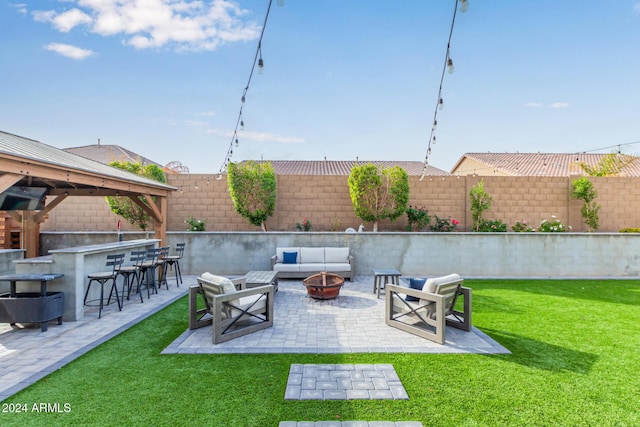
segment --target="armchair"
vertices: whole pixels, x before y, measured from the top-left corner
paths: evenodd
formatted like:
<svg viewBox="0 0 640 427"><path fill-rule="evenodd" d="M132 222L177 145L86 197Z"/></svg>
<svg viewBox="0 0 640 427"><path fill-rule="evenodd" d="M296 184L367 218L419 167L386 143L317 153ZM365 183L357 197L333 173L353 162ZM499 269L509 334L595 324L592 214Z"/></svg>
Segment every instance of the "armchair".
<svg viewBox="0 0 640 427"><path fill-rule="evenodd" d="M246 289L246 282L244 278L232 280L206 272L197 278L198 285L189 288L189 329L194 329L212 324L212 338L214 345L272 326L274 305L273 303L274 289L273 285L269 285ZM205 307L198 310L198 297L199 293L203 298Z"/></svg>
<svg viewBox="0 0 640 427"><path fill-rule="evenodd" d="M445 344L446 325L467 331L471 331L471 289L462 286L464 281L457 273L446 276L428 279L421 290L394 285L387 285L385 307L385 321L387 325L397 328L441 344ZM456 302L459 296L463 296L463 312L455 309ZM415 301L405 296L412 296Z"/></svg>

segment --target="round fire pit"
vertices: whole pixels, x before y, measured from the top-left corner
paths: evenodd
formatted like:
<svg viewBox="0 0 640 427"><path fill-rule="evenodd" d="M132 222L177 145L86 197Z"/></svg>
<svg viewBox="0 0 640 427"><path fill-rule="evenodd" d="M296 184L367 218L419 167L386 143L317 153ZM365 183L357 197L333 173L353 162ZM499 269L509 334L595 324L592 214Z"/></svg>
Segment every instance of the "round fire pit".
<svg viewBox="0 0 640 427"><path fill-rule="evenodd" d="M323 272L311 276L303 280L303 284L306 286L308 294L311 298L323 300L334 299L339 295L340 288L344 285L344 278L336 274Z"/></svg>

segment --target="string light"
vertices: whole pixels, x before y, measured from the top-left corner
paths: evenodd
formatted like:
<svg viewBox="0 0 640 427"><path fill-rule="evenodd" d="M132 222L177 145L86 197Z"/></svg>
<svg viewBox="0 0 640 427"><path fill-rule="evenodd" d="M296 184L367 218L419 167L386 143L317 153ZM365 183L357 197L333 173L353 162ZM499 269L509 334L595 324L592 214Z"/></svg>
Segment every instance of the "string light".
<svg viewBox="0 0 640 427"><path fill-rule="evenodd" d="M432 148L431 148L436 142L435 132L437 127L437 116L438 112L443 110L444 106L444 102L442 96L442 91L445 73L452 74L455 70L450 54L450 46L458 8L459 6L461 12L466 12L468 9L468 0L456 0L451 23L445 55L438 93L436 106L434 110L433 124L428 142L426 154L420 180L421 182L427 173L429 163L428 163Z"/></svg>
<svg viewBox="0 0 640 427"><path fill-rule="evenodd" d="M264 61L262 58L262 42L267 24L273 0L269 0L261 32L259 38L253 62L246 85L241 96L241 105L236 123L225 159L219 171L220 174L226 170L233 154L233 145L238 146L238 141L237 134L239 128L244 128L244 121L242 115L245 104L246 103L247 95L256 66L258 66L258 70L261 75L264 65ZM284 5L284 0L278 0L278 5L280 6Z"/></svg>

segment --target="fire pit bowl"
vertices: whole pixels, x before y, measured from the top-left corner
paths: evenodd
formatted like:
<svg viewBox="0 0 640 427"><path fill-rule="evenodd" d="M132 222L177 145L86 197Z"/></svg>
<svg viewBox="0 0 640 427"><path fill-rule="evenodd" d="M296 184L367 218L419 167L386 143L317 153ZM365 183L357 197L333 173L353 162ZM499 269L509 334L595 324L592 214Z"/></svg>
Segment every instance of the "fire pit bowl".
<svg viewBox="0 0 640 427"><path fill-rule="evenodd" d="M303 284L306 286L308 294L311 298L323 300L334 299L339 295L340 288L344 285L344 278L336 274L323 272L311 276L303 280Z"/></svg>

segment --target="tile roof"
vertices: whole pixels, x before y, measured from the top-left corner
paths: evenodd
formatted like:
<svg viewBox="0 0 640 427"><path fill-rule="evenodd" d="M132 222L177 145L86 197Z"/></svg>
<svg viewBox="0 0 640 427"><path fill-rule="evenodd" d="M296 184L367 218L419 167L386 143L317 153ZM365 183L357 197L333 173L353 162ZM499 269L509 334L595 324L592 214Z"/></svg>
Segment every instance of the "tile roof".
<svg viewBox="0 0 640 427"><path fill-rule="evenodd" d="M111 145L96 144L84 146L65 148L63 150L104 164L108 164L114 161L140 163L143 165L155 164L162 168L162 165L124 148L118 145Z"/></svg>
<svg viewBox="0 0 640 427"><path fill-rule="evenodd" d="M465 153L452 169L452 173L456 172L466 158L486 164L487 168L477 171L477 175L489 175L497 171L517 176L568 176L574 174L585 174L580 164L597 167L606 154L582 153ZM636 157L634 161L623 168L619 176L629 176L640 177L640 159Z"/></svg>
<svg viewBox="0 0 640 427"><path fill-rule="evenodd" d="M370 164L379 165L383 167L398 166L403 167L409 176L421 176L423 168L423 162L413 161L362 161L348 160L344 161L334 160L321 160L317 161L297 160L263 160L271 163L275 171L276 175L329 175L348 176L353 166L357 164ZM445 171L428 165L427 175L450 175Z"/></svg>
<svg viewBox="0 0 640 427"><path fill-rule="evenodd" d="M48 145L35 140L0 131L0 155L4 154L6 155L39 162L112 177L170 189L175 189L165 184L119 169L104 164Z"/></svg>

